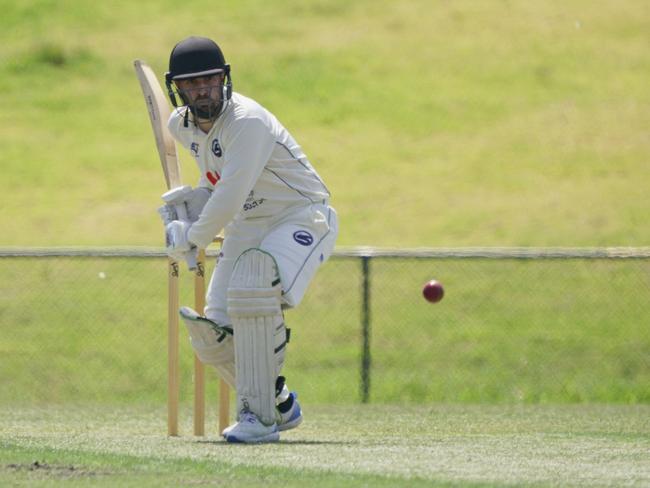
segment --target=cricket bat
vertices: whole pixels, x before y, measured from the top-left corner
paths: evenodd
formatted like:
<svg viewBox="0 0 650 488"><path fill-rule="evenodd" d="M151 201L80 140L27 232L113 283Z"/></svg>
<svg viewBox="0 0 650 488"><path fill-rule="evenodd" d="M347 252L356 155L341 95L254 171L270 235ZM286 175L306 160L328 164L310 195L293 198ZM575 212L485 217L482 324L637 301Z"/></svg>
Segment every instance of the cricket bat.
<svg viewBox="0 0 650 488"><path fill-rule="evenodd" d="M134 66L144 96L162 167L168 190L181 186L181 176L180 165L177 154L175 142L167 128L167 124L170 114L169 106L161 87L153 71L147 64L140 60L134 60Z"/></svg>
<svg viewBox="0 0 650 488"><path fill-rule="evenodd" d="M146 104L160 160L168 190L182 186L180 166L175 141L166 127L170 114L169 104L153 71L146 63L140 60L134 60L134 66ZM179 272L179 264L170 258L168 276L169 280L168 341L168 435L173 436L178 435L179 385L180 383L179 360L179 288L178 284ZM204 370L203 364L195 357L194 433L199 436L204 434L205 401ZM202 249L198 254L189 253L188 265L195 273L195 307L201 313L205 304L205 286L204 269L205 253ZM220 431L227 426L229 414L229 402L219 401L219 427ZM229 397L228 385L221 379L220 386L221 400Z"/></svg>

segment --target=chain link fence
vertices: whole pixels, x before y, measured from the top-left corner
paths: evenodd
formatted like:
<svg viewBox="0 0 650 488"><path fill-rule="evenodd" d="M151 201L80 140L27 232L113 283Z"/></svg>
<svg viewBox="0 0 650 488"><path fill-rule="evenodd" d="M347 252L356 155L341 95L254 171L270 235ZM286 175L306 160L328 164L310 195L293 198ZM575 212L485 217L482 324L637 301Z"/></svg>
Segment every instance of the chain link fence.
<svg viewBox="0 0 650 488"><path fill-rule="evenodd" d="M444 402L493 403L593 402L650 403L650 248L622 249L450 249L403 251L341 250L322 268L300 307L286 313L287 324L293 331L284 372L292 389L297 389L306 403L421 403ZM167 304L166 259L162 251L116 249L112 250L0 250L0 405L103 404L150 404L159 408L166 400L166 322ZM192 354L185 329L181 330L181 399L186 405L192 401ZM445 285L445 298L437 304L426 303L421 294L422 284L435 278ZM185 270L181 280L181 304L193 304L192 275ZM207 396L216 400L216 376L209 370ZM209 277L216 259L212 250L207 269Z"/></svg>

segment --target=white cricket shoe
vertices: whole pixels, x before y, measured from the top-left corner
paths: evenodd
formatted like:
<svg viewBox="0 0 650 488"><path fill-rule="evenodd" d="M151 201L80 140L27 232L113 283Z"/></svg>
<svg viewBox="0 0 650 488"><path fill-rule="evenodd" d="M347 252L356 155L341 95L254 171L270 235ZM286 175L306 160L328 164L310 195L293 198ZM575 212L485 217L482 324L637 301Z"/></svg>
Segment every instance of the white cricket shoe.
<svg viewBox="0 0 650 488"><path fill-rule="evenodd" d="M275 442L279 441L280 433L277 423L267 426L263 424L253 412L241 412L238 422L224 431L224 436L227 442L236 443L260 443Z"/></svg>
<svg viewBox="0 0 650 488"><path fill-rule="evenodd" d="M278 406L277 410L278 420L278 430L283 431L289 430L299 426L303 420L301 408L297 399L297 395L294 391L289 394L290 405L285 413L281 411L282 406Z"/></svg>
<svg viewBox="0 0 650 488"><path fill-rule="evenodd" d="M287 411L282 413L278 407L276 411L278 431L284 431L298 427L302 423L303 419L301 408L297 399L297 395L295 392L291 392L288 397L291 401ZM235 427L238 424L236 423L223 430L222 434L224 438L227 438L229 434Z"/></svg>

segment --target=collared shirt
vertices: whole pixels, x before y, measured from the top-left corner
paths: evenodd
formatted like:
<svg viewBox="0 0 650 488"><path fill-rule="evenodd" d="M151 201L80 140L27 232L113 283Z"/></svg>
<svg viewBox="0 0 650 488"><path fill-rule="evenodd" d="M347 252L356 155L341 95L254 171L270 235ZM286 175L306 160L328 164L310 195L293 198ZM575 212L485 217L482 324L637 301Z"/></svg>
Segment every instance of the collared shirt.
<svg viewBox="0 0 650 488"><path fill-rule="evenodd" d="M206 134L190 120L185 128L186 107L181 107L172 112L168 124L169 129L174 138L192 154L199 168L201 176L199 185L214 190L196 222L192 226L188 235L189 241L204 249L221 230L234 219L277 217L285 211L301 206L328 200L330 194L322 180L312 166L301 148L273 114L253 100L235 92L225 110Z"/></svg>

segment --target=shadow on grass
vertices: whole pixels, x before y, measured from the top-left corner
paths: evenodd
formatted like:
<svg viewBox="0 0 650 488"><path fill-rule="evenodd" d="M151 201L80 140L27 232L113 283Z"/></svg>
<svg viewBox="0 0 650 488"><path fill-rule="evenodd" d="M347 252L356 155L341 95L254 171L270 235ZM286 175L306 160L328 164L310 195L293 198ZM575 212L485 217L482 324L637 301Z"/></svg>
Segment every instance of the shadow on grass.
<svg viewBox="0 0 650 488"><path fill-rule="evenodd" d="M224 440L196 440L196 444L208 444L218 446L258 446L270 444L281 446L286 445L335 445L342 446L347 445L351 446L360 444L358 441L320 441L316 440L312 441L306 440L283 440L276 443L229 443Z"/></svg>

